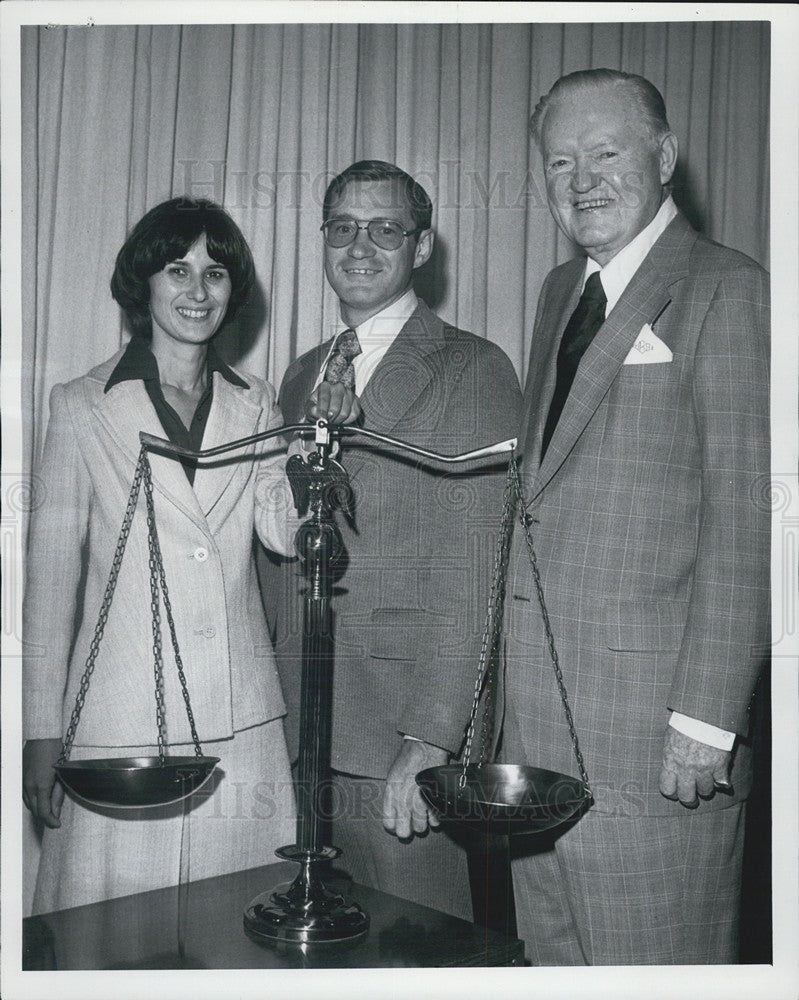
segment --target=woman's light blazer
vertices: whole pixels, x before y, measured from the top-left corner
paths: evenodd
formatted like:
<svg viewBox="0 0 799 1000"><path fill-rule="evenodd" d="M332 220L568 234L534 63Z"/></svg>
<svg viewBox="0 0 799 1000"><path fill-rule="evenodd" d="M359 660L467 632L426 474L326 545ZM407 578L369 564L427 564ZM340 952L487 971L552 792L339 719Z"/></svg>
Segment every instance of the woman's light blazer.
<svg viewBox="0 0 799 1000"><path fill-rule="evenodd" d="M265 545L281 553L289 551L297 523L284 472L285 456L280 438L199 465L192 488L181 465L173 458L151 453L156 523L189 695L200 740L216 740L285 712L257 583L252 552L254 528ZM62 737L71 714L107 582L140 448L139 431L165 436L141 379L125 381L103 390L120 356L120 352L84 376L53 389L45 449L35 482L36 508L32 515L23 615L24 647L24 738ZM146 515L142 488L95 667L77 728L76 745L119 746L153 745L157 739ZM241 372L249 388L234 386L215 371L212 404L203 440L203 449L282 425L272 385ZM170 744L190 743L191 737L163 607L161 611L167 739Z"/></svg>

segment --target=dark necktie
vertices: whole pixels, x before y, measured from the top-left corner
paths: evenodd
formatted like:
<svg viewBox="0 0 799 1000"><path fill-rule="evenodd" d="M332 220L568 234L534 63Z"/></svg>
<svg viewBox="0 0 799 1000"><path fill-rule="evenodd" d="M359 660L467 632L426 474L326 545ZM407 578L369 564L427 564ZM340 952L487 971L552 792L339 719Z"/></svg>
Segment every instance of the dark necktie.
<svg viewBox="0 0 799 1000"><path fill-rule="evenodd" d="M581 358L604 321L607 301L598 272L593 272L587 279L585 287L576 307L568 322L560 343L557 359L555 388L547 417L542 440L541 459L543 458L568 396Z"/></svg>
<svg viewBox="0 0 799 1000"><path fill-rule="evenodd" d="M352 360L363 352L354 329L348 328L338 335L333 349L325 368L324 380L332 384L342 383L348 388L354 391L355 387L355 372Z"/></svg>

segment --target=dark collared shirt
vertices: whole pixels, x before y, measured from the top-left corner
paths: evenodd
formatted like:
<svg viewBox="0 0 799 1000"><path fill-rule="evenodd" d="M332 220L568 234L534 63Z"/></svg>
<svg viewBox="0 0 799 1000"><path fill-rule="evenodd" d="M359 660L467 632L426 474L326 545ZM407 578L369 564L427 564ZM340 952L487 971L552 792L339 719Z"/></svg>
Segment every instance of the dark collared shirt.
<svg viewBox="0 0 799 1000"><path fill-rule="evenodd" d="M147 342L134 336L113 371L103 390L107 393L114 385L127 380L142 380L166 435L173 444L195 450L200 450L207 420L213 400L213 372L218 372L231 384L246 389L250 386L219 358L212 344L208 347L206 364L207 386L198 404L188 429L163 394L157 360L150 349ZM179 459L192 486L197 462L192 459Z"/></svg>

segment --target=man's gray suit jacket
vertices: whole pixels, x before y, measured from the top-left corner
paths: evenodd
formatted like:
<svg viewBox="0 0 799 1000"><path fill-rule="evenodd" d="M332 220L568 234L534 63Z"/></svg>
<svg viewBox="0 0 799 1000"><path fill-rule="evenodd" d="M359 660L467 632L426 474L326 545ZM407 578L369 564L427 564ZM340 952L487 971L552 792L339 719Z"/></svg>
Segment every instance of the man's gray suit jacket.
<svg viewBox="0 0 799 1000"><path fill-rule="evenodd" d="M558 266L546 279L539 303L526 386L521 451L529 519L560 663L597 808L622 815L670 814L684 809L657 792L664 735L671 709L739 734L732 779L735 794L701 802L699 811L722 807L745 796L749 788L748 707L769 639L769 298L767 274L748 257L702 238L678 215L654 245L584 355L568 399L543 461L539 462L542 432L553 389L558 342L579 295L585 259ZM525 546L517 527L509 573L506 624L508 667L505 757L569 773L578 773L549 655ZM654 363L629 363L647 358L648 326L667 347Z"/></svg>
<svg viewBox="0 0 799 1000"><path fill-rule="evenodd" d="M344 444L341 460L348 471L355 496L355 531L338 515L347 555L339 566L333 595L335 647L331 766L346 773L384 778L406 733L456 753L461 747L474 688L494 545L501 513L506 468L482 465L478 471L420 461L392 449L352 439ZM421 301L372 375L361 398L365 427L446 454L455 454L516 436L521 399L517 377L507 356L495 344L446 324ZM277 661L288 710L287 733L291 755L296 755L301 670L302 580L299 562L267 566L261 557L261 581L267 616L275 632ZM330 341L293 362L284 376L279 401L286 423L298 422L330 346Z"/></svg>

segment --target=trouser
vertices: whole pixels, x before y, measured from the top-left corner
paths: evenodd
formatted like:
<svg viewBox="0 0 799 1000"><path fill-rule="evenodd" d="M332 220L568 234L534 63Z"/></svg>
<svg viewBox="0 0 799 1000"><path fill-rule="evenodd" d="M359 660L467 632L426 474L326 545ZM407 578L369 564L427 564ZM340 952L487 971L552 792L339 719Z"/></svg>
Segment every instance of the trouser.
<svg viewBox="0 0 799 1000"><path fill-rule="evenodd" d="M514 837L512 866L518 933L525 942L527 958L536 966L658 964L725 964L737 962L741 868L744 834L744 805L740 804L695 815L687 810L673 816L616 817L591 810L559 836L557 831L524 838Z"/></svg>

